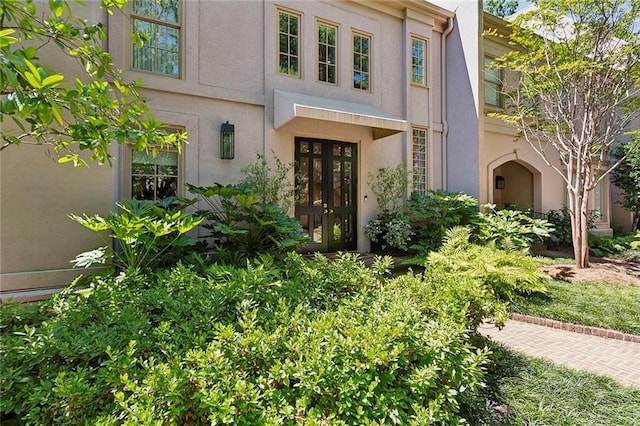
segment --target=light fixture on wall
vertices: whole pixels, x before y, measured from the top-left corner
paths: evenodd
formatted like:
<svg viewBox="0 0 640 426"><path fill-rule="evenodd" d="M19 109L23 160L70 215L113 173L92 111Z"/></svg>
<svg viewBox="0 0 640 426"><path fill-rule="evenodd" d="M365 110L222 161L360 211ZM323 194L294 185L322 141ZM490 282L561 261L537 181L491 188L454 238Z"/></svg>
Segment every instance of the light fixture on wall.
<svg viewBox="0 0 640 426"><path fill-rule="evenodd" d="M505 178L502 176L496 176L495 179L495 189L504 189L505 187Z"/></svg>
<svg viewBox="0 0 640 426"><path fill-rule="evenodd" d="M220 132L220 159L234 159L235 144L234 125L229 123L229 121L227 121L221 125Z"/></svg>

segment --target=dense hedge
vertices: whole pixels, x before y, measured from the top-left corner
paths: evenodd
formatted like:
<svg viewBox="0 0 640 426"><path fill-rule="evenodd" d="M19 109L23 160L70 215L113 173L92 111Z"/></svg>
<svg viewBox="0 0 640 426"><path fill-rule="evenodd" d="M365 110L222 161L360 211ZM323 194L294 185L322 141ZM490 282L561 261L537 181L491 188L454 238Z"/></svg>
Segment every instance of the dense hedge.
<svg viewBox="0 0 640 426"><path fill-rule="evenodd" d="M214 265L201 272L182 265L148 276L123 276L93 279L89 289L67 292L42 305L36 314L30 306L3 305L1 327L2 394L0 408L3 420L31 424L296 424L459 423L482 382L487 352L471 345L469 336L479 319L504 311L482 280L439 273L411 274L393 279L380 278L389 265L381 260L368 269L353 254L331 261L320 255L308 260L290 253L281 264L266 256L242 268Z"/></svg>

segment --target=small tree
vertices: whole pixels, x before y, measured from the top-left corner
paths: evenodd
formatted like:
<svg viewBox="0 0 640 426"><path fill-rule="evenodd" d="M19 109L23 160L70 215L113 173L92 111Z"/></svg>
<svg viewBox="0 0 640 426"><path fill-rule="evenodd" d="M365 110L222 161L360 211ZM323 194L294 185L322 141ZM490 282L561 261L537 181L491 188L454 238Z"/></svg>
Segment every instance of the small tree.
<svg viewBox="0 0 640 426"><path fill-rule="evenodd" d="M185 133L167 133L160 122L153 119L138 91L141 82L126 83L113 65L111 55L102 49L106 34L101 23L90 23L74 15L72 10L73 2L65 0L51 0L47 2L32 0L0 0L0 88L1 92L0 105L0 151L23 142L51 145L60 162L72 162L76 165L84 165L85 161L80 156L79 151L91 151L91 159L100 163L111 162L109 148L110 142L131 143L138 150L167 146L179 147L186 138ZM45 64L40 60L39 52L58 48L61 56L76 60L79 66L74 79L55 70L55 64ZM102 0L101 7L111 14L124 6L128 0ZM132 41L141 44L149 38L143 33L135 32ZM10 118L15 125L13 129L4 122ZM83 5L83 0L74 0L79 5Z"/></svg>
<svg viewBox="0 0 640 426"><path fill-rule="evenodd" d="M496 115L519 128L520 134L545 161L562 176L567 188L576 267L588 267L588 194L625 158L609 163L609 151L640 112L640 53L639 32L640 0L536 0L534 9L517 17L511 25L510 41L516 47L496 60L500 67L512 71L513 81L505 78L503 91L508 101L505 111ZM629 154L638 149L638 142L629 145Z"/></svg>
<svg viewBox="0 0 640 426"><path fill-rule="evenodd" d="M394 168L385 167L378 170L377 174L368 173L368 183L377 200L379 210L382 215L399 214L403 212L405 200L405 196L409 180L408 174L404 163L400 163Z"/></svg>
<svg viewBox="0 0 640 426"><path fill-rule="evenodd" d="M614 184L623 191L623 200L620 204L628 210L633 213L633 221L636 230L640 230L640 149L633 149L633 144L628 144L619 145L614 152L614 159L624 159L613 172L612 176Z"/></svg>

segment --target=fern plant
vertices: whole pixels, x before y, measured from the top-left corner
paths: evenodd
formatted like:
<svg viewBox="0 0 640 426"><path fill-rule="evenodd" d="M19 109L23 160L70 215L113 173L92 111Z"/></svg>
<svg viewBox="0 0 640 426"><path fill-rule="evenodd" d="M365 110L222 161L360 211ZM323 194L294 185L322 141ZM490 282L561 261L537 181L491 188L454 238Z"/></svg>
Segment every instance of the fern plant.
<svg viewBox="0 0 640 426"><path fill-rule="evenodd" d="M497 299L504 301L512 300L517 293L545 292L544 280L548 276L539 270L540 260L528 255L526 249L505 251L497 248L493 241L485 245L478 245L470 242L470 230L466 227L455 227L447 231L444 244L438 252L430 252L426 262L427 269L437 269L443 272L449 272L479 280L492 291Z"/></svg>

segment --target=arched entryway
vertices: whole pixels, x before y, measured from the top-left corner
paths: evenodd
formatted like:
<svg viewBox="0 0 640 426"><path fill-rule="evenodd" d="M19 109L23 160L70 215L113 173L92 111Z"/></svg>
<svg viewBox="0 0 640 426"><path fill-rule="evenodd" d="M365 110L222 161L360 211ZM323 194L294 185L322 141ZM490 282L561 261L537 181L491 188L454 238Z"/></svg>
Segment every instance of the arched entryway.
<svg viewBox="0 0 640 426"><path fill-rule="evenodd" d="M536 195L539 191L539 174L536 170L531 168L517 160L511 160L503 163L496 167L492 171L492 201L499 209L506 208L522 210L535 210L540 207L536 201Z"/></svg>

